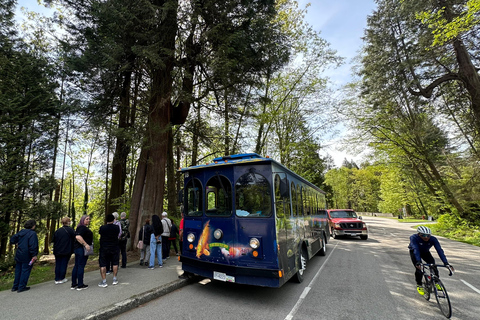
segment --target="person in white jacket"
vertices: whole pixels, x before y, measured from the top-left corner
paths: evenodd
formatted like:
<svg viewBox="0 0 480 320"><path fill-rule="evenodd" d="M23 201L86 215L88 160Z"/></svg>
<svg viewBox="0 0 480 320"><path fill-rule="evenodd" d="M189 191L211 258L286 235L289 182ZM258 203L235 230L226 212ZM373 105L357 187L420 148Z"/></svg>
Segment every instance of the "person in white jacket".
<svg viewBox="0 0 480 320"><path fill-rule="evenodd" d="M170 237L170 232L172 225L171 219L167 218L167 213L163 211L162 216L162 220L161 220L163 227L163 233L161 234L162 238L162 254L163 260L169 258L169 254L170 246L168 238Z"/></svg>

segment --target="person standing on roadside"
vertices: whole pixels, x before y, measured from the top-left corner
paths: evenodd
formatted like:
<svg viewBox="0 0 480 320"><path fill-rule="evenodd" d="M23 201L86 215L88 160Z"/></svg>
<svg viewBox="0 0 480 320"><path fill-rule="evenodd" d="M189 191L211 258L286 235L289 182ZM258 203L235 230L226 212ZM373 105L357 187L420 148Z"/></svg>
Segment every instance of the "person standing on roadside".
<svg viewBox="0 0 480 320"><path fill-rule="evenodd" d="M168 239L169 245L168 251L170 251L170 247L173 246L175 252L178 257L178 251L176 242L177 236L179 233L178 227L176 225L174 221L171 221L172 225L171 224L170 235Z"/></svg>
<svg viewBox="0 0 480 320"><path fill-rule="evenodd" d="M120 221L118 221L119 216L117 212L113 212L114 220L113 224L117 226L119 229L118 235L118 239L120 239L122 234L122 227ZM112 261L107 261L107 270L106 274L108 275L113 273L113 266Z"/></svg>
<svg viewBox="0 0 480 320"><path fill-rule="evenodd" d="M10 241L12 245L18 244L15 256L15 276L13 286L11 290L12 292L17 291L18 293L27 291L31 288L26 286L32 269L33 264L37 259L39 247L38 246L38 238L36 232L34 231L36 227L36 221L32 219L27 221L24 225L24 228L15 235L11 236Z"/></svg>
<svg viewBox="0 0 480 320"><path fill-rule="evenodd" d="M170 232L172 225L171 219L167 218L167 213L163 211L162 215L162 219L163 233L161 234L162 242L162 256L164 260L169 258L170 245L169 242Z"/></svg>
<svg viewBox="0 0 480 320"><path fill-rule="evenodd" d="M66 276L67 269L68 263L74 250L75 236L75 231L70 226L71 221L69 217L65 217L61 219L62 227L61 227L55 231L52 242L54 243L54 247L53 251L55 258L55 284L62 284L68 281L65 276Z"/></svg>
<svg viewBox="0 0 480 320"><path fill-rule="evenodd" d="M88 258L85 254L84 247L88 252L93 244L93 233L88 227L90 223L90 217L87 215L83 215L80 220L77 226L75 233L76 240L74 244L75 261L75 265L72 272L72 282L71 289L75 289L79 291L86 289L88 289L88 285L84 285L84 271Z"/></svg>
<svg viewBox="0 0 480 320"><path fill-rule="evenodd" d="M179 226L179 246L180 254L182 254L183 246L183 239L184 221L184 214L183 205L181 208L181 220Z"/></svg>
<svg viewBox="0 0 480 320"><path fill-rule="evenodd" d="M146 218L145 221L145 225L140 229L139 234L139 240L143 240L143 247L140 251L140 265L143 266L143 265L148 266L148 265L150 258L150 239L152 232L153 234L153 229L151 225L150 224L150 218Z"/></svg>
<svg viewBox="0 0 480 320"><path fill-rule="evenodd" d="M150 252L149 269L153 270L155 265L155 255L157 255L158 264L161 269L163 267L162 252L162 239L161 235L163 232L163 226L159 216L154 214L152 217L152 223L153 231L150 237Z"/></svg>
<svg viewBox="0 0 480 320"><path fill-rule="evenodd" d="M119 243L117 226L113 224L115 219L113 214L108 214L106 218L106 224L100 227L99 231L100 237L100 249L99 262L100 272L102 280L98 285L100 287L107 287L106 276L107 267L111 261L113 265L113 280L112 285L118 285L117 275L119 262L119 248L118 241Z"/></svg>
<svg viewBox="0 0 480 320"><path fill-rule="evenodd" d="M127 244L128 238L130 238L130 230L129 232L130 223L128 219L126 217L126 213L122 212L120 216L121 218L120 223L121 231L121 235L119 241L119 245L122 258L122 261L121 268L126 268L127 260L126 248Z"/></svg>

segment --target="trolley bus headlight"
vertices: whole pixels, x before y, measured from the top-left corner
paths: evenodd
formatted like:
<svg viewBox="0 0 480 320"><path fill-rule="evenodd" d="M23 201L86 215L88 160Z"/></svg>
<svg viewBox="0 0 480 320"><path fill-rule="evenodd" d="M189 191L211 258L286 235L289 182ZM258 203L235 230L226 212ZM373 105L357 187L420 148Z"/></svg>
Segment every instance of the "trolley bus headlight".
<svg viewBox="0 0 480 320"><path fill-rule="evenodd" d="M218 240L219 240L223 237L223 233L222 230L218 229L217 228L214 232L214 234L213 234L215 239Z"/></svg>
<svg viewBox="0 0 480 320"><path fill-rule="evenodd" d="M249 243L251 248L256 249L258 249L260 245L260 241L256 238L251 238Z"/></svg>
<svg viewBox="0 0 480 320"><path fill-rule="evenodd" d="M195 234L191 233L190 232L187 236L187 240L188 242L193 243L195 240Z"/></svg>

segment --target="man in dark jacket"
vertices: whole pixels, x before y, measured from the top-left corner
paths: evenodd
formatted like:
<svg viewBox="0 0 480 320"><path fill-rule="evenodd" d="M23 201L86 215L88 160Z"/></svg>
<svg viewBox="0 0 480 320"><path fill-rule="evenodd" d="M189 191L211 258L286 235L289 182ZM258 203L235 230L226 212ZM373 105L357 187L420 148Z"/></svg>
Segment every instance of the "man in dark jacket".
<svg viewBox="0 0 480 320"><path fill-rule="evenodd" d="M15 270L15 277L12 291L17 291L18 293L29 290L31 288L26 286L30 275L33 264L37 259L39 247L38 246L38 238L36 233L34 230L36 226L35 220L28 220L25 224L24 229L11 237L9 242L12 244L18 244L15 256L16 265Z"/></svg>

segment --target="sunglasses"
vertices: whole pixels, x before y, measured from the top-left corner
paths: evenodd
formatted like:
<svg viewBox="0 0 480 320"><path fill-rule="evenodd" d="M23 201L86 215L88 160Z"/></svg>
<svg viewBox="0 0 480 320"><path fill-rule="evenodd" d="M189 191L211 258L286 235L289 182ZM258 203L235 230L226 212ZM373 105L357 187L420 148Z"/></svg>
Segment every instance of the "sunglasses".
<svg viewBox="0 0 480 320"><path fill-rule="evenodd" d="M430 237L430 234L420 234L421 237Z"/></svg>

